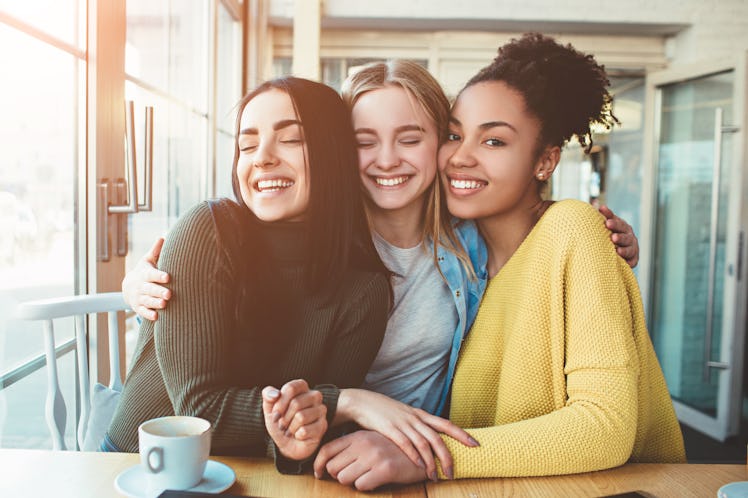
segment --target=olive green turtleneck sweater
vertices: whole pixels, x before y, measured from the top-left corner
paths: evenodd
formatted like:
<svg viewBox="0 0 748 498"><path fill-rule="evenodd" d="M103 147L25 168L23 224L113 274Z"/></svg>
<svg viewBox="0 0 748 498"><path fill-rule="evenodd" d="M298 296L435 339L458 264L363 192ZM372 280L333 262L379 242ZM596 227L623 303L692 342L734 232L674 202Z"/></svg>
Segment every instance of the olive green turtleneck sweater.
<svg viewBox="0 0 748 498"><path fill-rule="evenodd" d="M237 322L235 311L238 295L236 281L238 260L247 254L232 254L231 245L219 244L219 231L207 203L201 203L181 218L166 239L158 266L171 275L172 300L156 322L144 321L120 402L108 432L110 439L121 451L138 452L138 427L144 420L174 414L199 416L213 422L212 453L265 455L268 440L262 413L261 389L267 385L279 387L290 379L301 378L323 393L329 421L335 415L339 388L359 386L378 350L384 333L389 303L388 283L384 275L354 270L348 271L331 299L303 293L304 258L306 253L301 225L292 223L264 224L260 229L268 242L289 292L289 305L294 307L302 326L293 329L284 349L270 367L258 369L252 367L273 352L258 347L246 332L263 326L261 333L273 335L273 317L246 317ZM237 211L238 206L230 200L220 201L219 212ZM245 227L223 224L220 233L221 238ZM234 217L220 222L238 223Z"/></svg>

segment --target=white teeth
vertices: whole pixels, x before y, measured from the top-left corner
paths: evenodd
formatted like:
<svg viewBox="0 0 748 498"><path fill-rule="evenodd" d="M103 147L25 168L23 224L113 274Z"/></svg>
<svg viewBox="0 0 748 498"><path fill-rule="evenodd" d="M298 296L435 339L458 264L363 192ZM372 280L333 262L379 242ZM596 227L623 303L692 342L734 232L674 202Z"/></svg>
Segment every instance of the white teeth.
<svg viewBox="0 0 748 498"><path fill-rule="evenodd" d="M453 188L460 189L476 189L482 187L486 183L472 180L461 180L451 179L450 184Z"/></svg>
<svg viewBox="0 0 748 498"><path fill-rule="evenodd" d="M374 177L375 181L378 185L385 186L393 186L401 184L408 180L408 176L402 176L400 177L392 178L388 178Z"/></svg>
<svg viewBox="0 0 748 498"><path fill-rule="evenodd" d="M257 190L262 191L276 191L285 188L291 187L294 183L293 181L281 179L274 179L272 180L261 180L257 182Z"/></svg>

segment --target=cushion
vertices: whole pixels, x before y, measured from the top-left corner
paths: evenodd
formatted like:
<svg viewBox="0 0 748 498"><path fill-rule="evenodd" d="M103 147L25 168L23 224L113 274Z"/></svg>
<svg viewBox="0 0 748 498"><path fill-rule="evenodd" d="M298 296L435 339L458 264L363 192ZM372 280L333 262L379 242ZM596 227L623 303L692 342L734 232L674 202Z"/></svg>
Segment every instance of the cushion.
<svg viewBox="0 0 748 498"><path fill-rule="evenodd" d="M91 404L89 417L83 441L82 451L98 451L115 412L121 393L97 382L93 388L91 395Z"/></svg>

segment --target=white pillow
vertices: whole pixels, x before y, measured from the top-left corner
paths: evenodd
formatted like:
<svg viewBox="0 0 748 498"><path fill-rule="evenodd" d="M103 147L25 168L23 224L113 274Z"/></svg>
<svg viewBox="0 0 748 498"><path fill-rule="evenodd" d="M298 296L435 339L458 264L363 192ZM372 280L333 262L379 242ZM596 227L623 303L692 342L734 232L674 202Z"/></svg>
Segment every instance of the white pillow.
<svg viewBox="0 0 748 498"><path fill-rule="evenodd" d="M115 412L121 393L106 386L96 382L91 395L91 407L83 442L82 451L98 451Z"/></svg>

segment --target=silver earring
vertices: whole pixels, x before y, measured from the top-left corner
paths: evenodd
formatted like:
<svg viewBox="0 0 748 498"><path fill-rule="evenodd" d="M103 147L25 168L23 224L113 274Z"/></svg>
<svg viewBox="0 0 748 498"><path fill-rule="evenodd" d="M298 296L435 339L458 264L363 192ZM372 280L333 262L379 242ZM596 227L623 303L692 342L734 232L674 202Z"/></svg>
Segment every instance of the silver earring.
<svg viewBox="0 0 748 498"><path fill-rule="evenodd" d="M539 172L537 175L538 180L543 180L545 176L543 172Z"/></svg>

